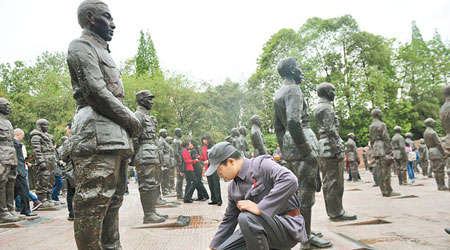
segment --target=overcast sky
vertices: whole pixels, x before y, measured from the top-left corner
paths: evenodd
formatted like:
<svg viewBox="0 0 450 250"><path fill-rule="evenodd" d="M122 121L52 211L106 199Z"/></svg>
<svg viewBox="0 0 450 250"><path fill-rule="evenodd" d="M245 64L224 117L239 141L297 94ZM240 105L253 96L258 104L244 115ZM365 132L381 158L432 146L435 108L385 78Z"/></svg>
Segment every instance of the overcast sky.
<svg viewBox="0 0 450 250"><path fill-rule="evenodd" d="M106 0L116 24L116 28L110 48L117 65L136 54L140 30L149 31L155 46L162 68L191 76L194 80L203 80L218 84L223 82L226 76L235 81L243 82L256 70L256 61L262 50L263 45L274 33L283 28L291 28L297 31L307 19L316 16L322 18L338 17L347 14L352 15L360 25L359 29L405 42L410 40L411 32L411 22L415 20L425 39L430 39L436 29L446 42L450 37L450 0L396 0L360 1L316 0L307 1L293 0L226 0L222 1L206 0L167 0L163 1L135 0ZM2 25L0 39L0 63L22 60L31 62L44 51L66 51L71 40L80 36L81 32L76 16L77 7L81 1L71 0L0 0L0 21Z"/></svg>

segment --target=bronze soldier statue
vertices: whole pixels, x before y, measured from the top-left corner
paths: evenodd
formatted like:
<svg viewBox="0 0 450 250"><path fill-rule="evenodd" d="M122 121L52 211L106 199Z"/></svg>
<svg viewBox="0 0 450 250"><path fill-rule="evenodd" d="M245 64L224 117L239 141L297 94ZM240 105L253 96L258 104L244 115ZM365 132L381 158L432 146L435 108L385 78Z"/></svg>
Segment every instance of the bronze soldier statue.
<svg viewBox="0 0 450 250"><path fill-rule="evenodd" d="M403 136L401 134L402 130L400 126L395 126L394 131L395 135L392 138L391 142L393 155L394 159L394 167L399 181L399 185L407 185L406 171L407 165L407 157L405 149L405 140Z"/></svg>
<svg viewBox="0 0 450 250"><path fill-rule="evenodd" d="M450 185L450 85L447 85L444 89L445 102L441 108L439 113L441 122L442 129L443 131L446 135L444 139L444 148L446 152L447 172L447 174L449 178L449 187Z"/></svg>
<svg viewBox="0 0 450 250"><path fill-rule="evenodd" d="M168 134L166 129L160 129L159 132L160 137L159 140L158 148L159 148L162 155L161 160L162 158L162 162L160 163L162 175L161 176L161 187L163 195L168 195L169 193L169 173L171 166L171 147L167 141L166 141Z"/></svg>
<svg viewBox="0 0 450 250"><path fill-rule="evenodd" d="M297 59L293 57L289 57L280 61L278 65L278 71L280 75L284 80L280 89L276 91L274 103L275 113L275 131L278 143L281 148L283 158L287 163L287 167L297 176L298 182L298 195L301 213L305 220L305 227L309 241L301 246L308 250L312 245L316 247L326 247L331 246L330 241L314 236L311 232L312 207L315 202L316 183L318 167L318 153L314 147L318 148L318 144L314 134L309 127L309 112L301 90L299 85L304 77Z"/></svg>
<svg viewBox="0 0 450 250"><path fill-rule="evenodd" d="M252 126L250 135L252 146L253 144L254 152L254 157L256 157L260 155L264 155L269 153L266 147L265 142L264 136L261 131L261 117L258 115L254 115L250 118L250 122Z"/></svg>
<svg viewBox="0 0 450 250"><path fill-rule="evenodd" d="M360 181L359 176L358 167L360 163L360 159L357 151L357 147L355 141L355 137L354 133L350 133L346 136L348 136L348 140L345 145L346 154L348 155L348 162L350 166L350 169L353 182L357 182Z"/></svg>
<svg viewBox="0 0 450 250"><path fill-rule="evenodd" d="M35 158L36 174L37 175L36 192L38 198L42 203L42 207L51 207L57 205L51 198L51 194L54 182L54 173L56 166L57 162L54 149L53 142L53 138L48 132L49 122L45 119L39 119L36 123L36 128L30 133L31 137L31 144L33 153Z"/></svg>
<svg viewBox="0 0 450 250"><path fill-rule="evenodd" d="M231 131L231 142L234 147L240 152L243 157L244 155L244 153L243 148L240 141L240 136L239 129L237 128L232 128Z"/></svg>
<svg viewBox="0 0 450 250"><path fill-rule="evenodd" d="M424 122L427 128L424 132L423 136L426 144L428 148L429 157L431 168L434 173L435 178L438 190L449 190L445 183L445 173L444 175L445 167L445 159L446 153L442 145L439 137L437 133L434 129L435 121L431 118L427 118Z"/></svg>
<svg viewBox="0 0 450 250"><path fill-rule="evenodd" d="M431 171L428 170L428 149L425 143L425 141L422 137L422 139L420 139L419 148L418 147L420 164L424 176L428 175L431 179Z"/></svg>
<svg viewBox="0 0 450 250"><path fill-rule="evenodd" d="M22 219L14 211L14 191L15 181L17 174L17 158L14 146L14 132L11 122L7 119L7 115L11 112L11 106L9 102L6 98L0 98L0 223L14 222Z"/></svg>
<svg viewBox="0 0 450 250"><path fill-rule="evenodd" d="M121 249L119 230L119 210L121 206L126 188L126 172L129 159L133 154L132 137L140 134L141 128L140 122L135 116L123 103L125 95L121 75L110 54L108 43L112 38L115 27L111 13L107 5L99 0L86 0L79 5L77 13L79 23L83 31L81 37L72 41L69 45L67 59L73 90L73 95L77 105L77 112L74 117L70 137L71 155L75 168L75 177L76 193L74 199L74 210L75 216L74 223L75 239L79 249Z"/></svg>
<svg viewBox="0 0 450 250"><path fill-rule="evenodd" d="M251 158L249 146L246 138L247 132L247 128L243 126L242 125L239 129L240 137L239 135L239 140L241 148L243 152L243 156L244 156L247 158Z"/></svg>
<svg viewBox="0 0 450 250"><path fill-rule="evenodd" d="M393 192L391 185L391 181L392 148L386 125L382 120L382 112L378 109L374 109L371 113L373 121L369 128L370 140L373 149L372 153L374 158L377 170L378 183L383 196L385 197L396 196L400 195L399 193Z"/></svg>
<svg viewBox="0 0 450 250"><path fill-rule="evenodd" d="M169 190L169 194L173 192L175 189L174 175L175 171L176 163L174 151L172 146L173 144L173 138L169 136L167 138L166 136L166 141L169 145L170 155L169 153L170 159L170 161L168 173L168 180L169 178L168 184Z"/></svg>
<svg viewBox="0 0 450 250"><path fill-rule="evenodd" d="M183 147L181 146L182 140L182 132L181 128L175 128L174 132L175 134L175 138L173 143L173 147L176 163L177 179L176 183L176 187L177 199L184 199L183 190L183 181L184 177L183 170L183 164L182 153Z"/></svg>
<svg viewBox="0 0 450 250"><path fill-rule="evenodd" d="M157 121L155 117L148 115L152 108L154 95L149 90L143 90L136 93L136 99L138 106L135 114L142 126L142 132L138 137L134 139L135 151L134 164L136 168L139 182L139 189L141 202L144 212L143 224L153 223L157 223L165 221L166 216L157 213L155 207L156 206L160 191L160 182L161 154L158 148L158 141L156 133L157 129Z"/></svg>
<svg viewBox="0 0 450 250"><path fill-rule="evenodd" d="M357 219L356 215L348 213L343 209L342 199L344 191L343 175L344 165L344 146L338 132L338 121L334 110L333 103L335 96L335 87L330 83L325 82L318 85L317 92L320 99L315 110L315 114L319 136L319 148L320 166L323 178L323 191L326 209L329 218L334 221L353 220Z"/></svg>

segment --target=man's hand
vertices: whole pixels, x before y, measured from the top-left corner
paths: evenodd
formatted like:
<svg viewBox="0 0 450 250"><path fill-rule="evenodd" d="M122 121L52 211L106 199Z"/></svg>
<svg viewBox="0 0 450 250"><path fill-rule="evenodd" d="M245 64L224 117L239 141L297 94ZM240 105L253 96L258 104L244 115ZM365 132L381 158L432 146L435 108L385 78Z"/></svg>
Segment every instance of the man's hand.
<svg viewBox="0 0 450 250"><path fill-rule="evenodd" d="M250 200L242 200L237 203L237 208L241 211L247 211L252 213L253 214L257 215L261 215L262 213L257 206L258 205L254 202Z"/></svg>

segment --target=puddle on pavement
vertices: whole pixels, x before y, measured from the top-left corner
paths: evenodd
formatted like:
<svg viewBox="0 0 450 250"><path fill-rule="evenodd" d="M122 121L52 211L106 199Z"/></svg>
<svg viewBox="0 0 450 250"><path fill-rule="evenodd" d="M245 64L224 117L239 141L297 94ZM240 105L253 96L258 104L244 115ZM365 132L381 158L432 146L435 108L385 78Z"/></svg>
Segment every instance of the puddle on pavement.
<svg viewBox="0 0 450 250"><path fill-rule="evenodd" d="M393 222L390 222L390 221L378 218L375 219L366 221L364 221L358 222L345 224L343 225L338 225L339 227L342 226L351 226L368 225L386 224L389 224Z"/></svg>

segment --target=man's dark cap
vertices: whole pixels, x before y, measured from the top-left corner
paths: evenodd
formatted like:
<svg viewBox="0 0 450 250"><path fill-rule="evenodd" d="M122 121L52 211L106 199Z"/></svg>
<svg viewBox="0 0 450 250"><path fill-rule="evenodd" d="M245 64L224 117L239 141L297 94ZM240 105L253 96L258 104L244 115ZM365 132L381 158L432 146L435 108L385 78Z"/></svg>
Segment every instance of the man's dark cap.
<svg viewBox="0 0 450 250"><path fill-rule="evenodd" d="M236 149L231 143L227 142L221 142L216 144L212 147L212 148L208 150L208 157L209 165L207 170L205 173L206 176L209 176L213 174L217 169L220 163L229 158L233 153L237 151Z"/></svg>

